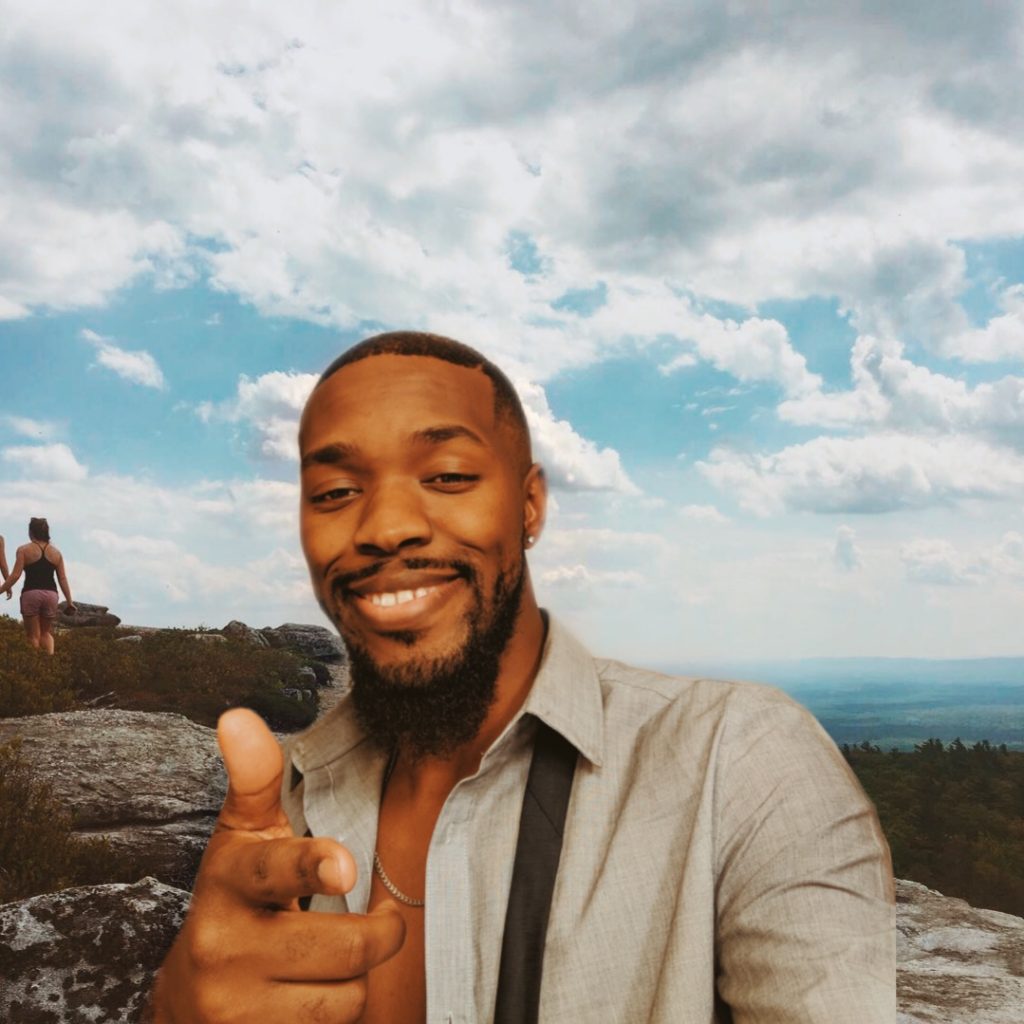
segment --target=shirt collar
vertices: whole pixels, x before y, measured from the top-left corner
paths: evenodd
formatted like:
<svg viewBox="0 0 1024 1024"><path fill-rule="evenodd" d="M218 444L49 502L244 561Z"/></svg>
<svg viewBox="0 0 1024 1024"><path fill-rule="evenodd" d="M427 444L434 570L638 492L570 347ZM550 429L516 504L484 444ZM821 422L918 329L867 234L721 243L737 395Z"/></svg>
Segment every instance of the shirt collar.
<svg viewBox="0 0 1024 1024"><path fill-rule="evenodd" d="M532 714L560 733L585 757L596 766L602 765L604 754L604 711L601 687L592 654L556 619L548 614L548 630L539 671L522 709L522 714Z"/></svg>
<svg viewBox="0 0 1024 1024"><path fill-rule="evenodd" d="M578 640L550 614L545 613L548 621L547 634L537 675L522 708L503 735L507 734L523 715L530 714L542 720L566 738L585 757L596 766L602 765L604 754L604 711L600 683L592 656ZM343 700L288 745L294 766L303 774L343 757L366 740L349 701Z"/></svg>

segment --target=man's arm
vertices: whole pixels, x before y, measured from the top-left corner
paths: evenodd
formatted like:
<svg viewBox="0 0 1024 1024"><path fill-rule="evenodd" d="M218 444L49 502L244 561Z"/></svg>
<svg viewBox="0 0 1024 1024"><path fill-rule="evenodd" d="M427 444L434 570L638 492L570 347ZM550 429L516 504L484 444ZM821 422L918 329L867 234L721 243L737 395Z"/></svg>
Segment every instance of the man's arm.
<svg viewBox="0 0 1024 1024"><path fill-rule="evenodd" d="M768 694L761 705L737 715L730 728L716 785L719 829L717 958L719 965L718 989L739 1024L891 1024L896 1015L895 976L895 916L891 861L874 809L836 747L809 713L780 695Z"/></svg>
<svg viewBox="0 0 1024 1024"><path fill-rule="evenodd" d="M329 1021L335 1024L359 1020L365 1004L367 971L396 953L404 941L404 923L396 904L387 900L368 915L302 912L297 905L300 896L345 893L354 885L356 867L346 848L331 839L295 838L279 802L284 759L274 737L255 713L238 708L223 715L217 731L229 777L229 792L202 861L187 917L156 978L145 1020L150 1024L225 1024L229 1023L292 1024L302 1021Z"/></svg>

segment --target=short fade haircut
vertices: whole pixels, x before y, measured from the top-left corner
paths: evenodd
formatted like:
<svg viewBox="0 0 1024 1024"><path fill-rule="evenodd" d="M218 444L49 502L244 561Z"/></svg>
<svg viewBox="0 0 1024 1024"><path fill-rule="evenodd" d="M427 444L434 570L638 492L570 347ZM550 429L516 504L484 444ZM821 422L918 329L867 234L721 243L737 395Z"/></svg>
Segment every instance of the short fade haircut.
<svg viewBox="0 0 1024 1024"><path fill-rule="evenodd" d="M490 379L493 389L495 421L504 421L512 432L515 450L524 473L532 463L531 445L528 425L520 399L512 383L501 369L481 353L468 345L447 337L425 332L396 331L376 335L359 342L332 362L321 375L317 383L317 388L339 370L348 365L378 355L420 356L436 359L471 369L480 369Z"/></svg>

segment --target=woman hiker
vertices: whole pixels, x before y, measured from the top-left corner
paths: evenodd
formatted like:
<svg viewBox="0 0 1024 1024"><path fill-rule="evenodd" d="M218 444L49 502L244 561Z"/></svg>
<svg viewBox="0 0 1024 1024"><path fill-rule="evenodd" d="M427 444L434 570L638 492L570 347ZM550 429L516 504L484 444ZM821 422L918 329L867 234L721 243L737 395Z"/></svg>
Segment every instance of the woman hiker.
<svg viewBox="0 0 1024 1024"><path fill-rule="evenodd" d="M0 583L0 593L5 592L10 596L14 585L24 572L25 578L20 602L25 631L31 645L50 654L54 651L53 627L57 614L57 581L64 594L69 612L75 610L61 552L50 544L49 527L46 518L32 518L29 523L29 543L18 547L13 572Z"/></svg>

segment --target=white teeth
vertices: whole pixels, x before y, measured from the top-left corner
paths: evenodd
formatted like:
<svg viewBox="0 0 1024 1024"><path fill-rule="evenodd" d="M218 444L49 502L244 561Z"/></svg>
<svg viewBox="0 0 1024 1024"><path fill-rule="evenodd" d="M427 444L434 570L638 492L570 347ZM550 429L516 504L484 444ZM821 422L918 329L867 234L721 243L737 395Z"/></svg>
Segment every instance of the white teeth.
<svg viewBox="0 0 1024 1024"><path fill-rule="evenodd" d="M436 588L432 587L420 587L415 590L403 590L396 593L389 592L375 593L368 595L370 602L376 606L387 607L403 604L412 600L425 597Z"/></svg>

